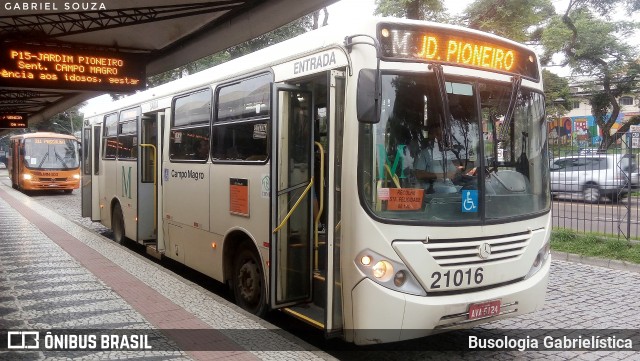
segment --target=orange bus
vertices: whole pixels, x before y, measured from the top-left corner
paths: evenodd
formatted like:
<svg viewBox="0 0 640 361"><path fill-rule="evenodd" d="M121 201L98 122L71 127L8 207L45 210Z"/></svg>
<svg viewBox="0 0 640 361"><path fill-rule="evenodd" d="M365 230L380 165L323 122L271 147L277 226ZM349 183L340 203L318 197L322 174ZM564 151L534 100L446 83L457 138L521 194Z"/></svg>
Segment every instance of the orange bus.
<svg viewBox="0 0 640 361"><path fill-rule="evenodd" d="M80 178L79 148L77 139L71 135L48 132L39 132L16 135L10 138L10 154L8 158L8 170L13 188L24 190L64 190L67 194L79 188Z"/></svg>

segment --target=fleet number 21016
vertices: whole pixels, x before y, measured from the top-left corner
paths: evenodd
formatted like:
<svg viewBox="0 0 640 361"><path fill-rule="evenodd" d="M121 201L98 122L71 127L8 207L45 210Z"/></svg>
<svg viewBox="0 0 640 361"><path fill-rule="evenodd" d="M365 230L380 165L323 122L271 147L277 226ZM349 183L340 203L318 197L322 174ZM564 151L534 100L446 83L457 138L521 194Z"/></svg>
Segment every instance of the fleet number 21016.
<svg viewBox="0 0 640 361"><path fill-rule="evenodd" d="M438 289L442 287L446 288L455 287L459 287L463 285L477 285L481 284L484 278L483 273L483 268L481 268L462 270L449 270L443 273L437 271L432 273L431 278L433 281L431 285L431 289Z"/></svg>

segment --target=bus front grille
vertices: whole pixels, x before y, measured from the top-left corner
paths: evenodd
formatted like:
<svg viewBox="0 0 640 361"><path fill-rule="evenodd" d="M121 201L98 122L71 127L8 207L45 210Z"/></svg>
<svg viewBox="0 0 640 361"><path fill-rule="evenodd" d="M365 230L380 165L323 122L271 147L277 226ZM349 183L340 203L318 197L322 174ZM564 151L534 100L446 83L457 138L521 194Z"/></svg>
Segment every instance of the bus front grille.
<svg viewBox="0 0 640 361"><path fill-rule="evenodd" d="M531 239L531 231L491 237L461 238L453 239L429 239L424 242L427 250L440 266L448 266L479 265L491 262L508 260L516 258L523 254ZM481 254L480 247L485 247L485 251ZM488 243L488 247L484 245Z"/></svg>
<svg viewBox="0 0 640 361"><path fill-rule="evenodd" d="M67 178L42 178L42 177L38 179L40 180L38 181L43 182L63 182L67 181Z"/></svg>

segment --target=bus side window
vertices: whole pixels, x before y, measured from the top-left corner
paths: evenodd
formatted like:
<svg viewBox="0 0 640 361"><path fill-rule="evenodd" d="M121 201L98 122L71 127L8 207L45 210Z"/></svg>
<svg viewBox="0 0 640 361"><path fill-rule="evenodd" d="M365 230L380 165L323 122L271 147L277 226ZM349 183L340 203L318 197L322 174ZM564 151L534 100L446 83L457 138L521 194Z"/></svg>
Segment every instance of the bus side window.
<svg viewBox="0 0 640 361"><path fill-rule="evenodd" d="M264 162L268 157L268 124L270 112L270 85L273 78L272 74L264 73L223 85L218 90L216 94L217 107L216 120L212 128L212 154L214 161L231 161Z"/></svg>
<svg viewBox="0 0 640 361"><path fill-rule="evenodd" d="M174 98L172 106L174 117L172 120L169 145L170 161L206 161L208 157L209 131L209 126L211 119L211 90L207 88L195 92Z"/></svg>
<svg viewBox="0 0 640 361"><path fill-rule="evenodd" d="M263 161L267 159L267 145L268 147L266 128L266 123L261 122L259 123L249 122L251 123L229 123L213 126L213 157L217 160L240 161Z"/></svg>
<svg viewBox="0 0 640 361"><path fill-rule="evenodd" d="M205 161L208 159L209 129L208 125L186 129L172 130L170 142L170 159L173 161Z"/></svg>

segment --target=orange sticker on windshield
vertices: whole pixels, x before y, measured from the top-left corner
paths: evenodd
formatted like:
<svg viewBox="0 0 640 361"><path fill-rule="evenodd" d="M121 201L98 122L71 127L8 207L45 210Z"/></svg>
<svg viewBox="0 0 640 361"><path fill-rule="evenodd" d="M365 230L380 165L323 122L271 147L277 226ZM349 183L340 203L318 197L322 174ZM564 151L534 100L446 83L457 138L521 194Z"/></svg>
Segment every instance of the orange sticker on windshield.
<svg viewBox="0 0 640 361"><path fill-rule="evenodd" d="M422 206L424 191L423 189L417 189L407 188L403 189L393 188L389 188L389 197L387 205L387 210L404 211L416 210L420 210Z"/></svg>

